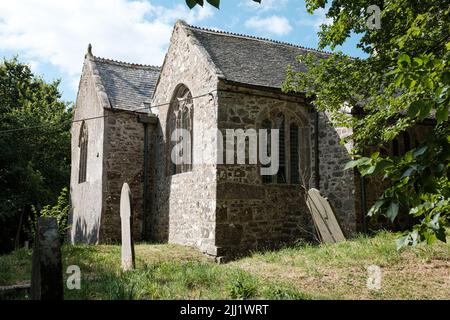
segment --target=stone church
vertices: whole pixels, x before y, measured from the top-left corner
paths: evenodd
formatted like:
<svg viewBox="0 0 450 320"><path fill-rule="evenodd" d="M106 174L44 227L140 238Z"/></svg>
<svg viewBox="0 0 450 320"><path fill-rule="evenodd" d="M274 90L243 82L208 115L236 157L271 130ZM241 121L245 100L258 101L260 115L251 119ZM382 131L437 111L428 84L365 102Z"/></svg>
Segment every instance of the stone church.
<svg viewBox="0 0 450 320"><path fill-rule="evenodd" d="M314 227L304 199L304 187L316 187L328 198L334 207L344 233L348 236L361 229L362 221L361 187L360 178L352 171L343 170L349 159L348 147L340 144L340 138L349 133L348 129L332 127L326 115L315 111L303 94L285 94L281 89L288 65L296 66L296 57L310 52L325 58L327 53L271 40L199 28L180 21L175 25L168 50L162 67L125 63L93 56L91 46L85 57L75 109L72 129L71 216L71 242L76 243L115 243L120 241L121 227L119 208L122 184L127 182L132 190L133 204L133 236L136 241L170 242L194 247L213 257L233 256L254 249L270 248L313 237ZM219 136L207 136L206 132L213 130L224 132L228 129L279 129L279 171L272 176L260 175L261 164L223 164ZM172 131L180 127L191 133L192 164L175 164L171 162Z"/></svg>

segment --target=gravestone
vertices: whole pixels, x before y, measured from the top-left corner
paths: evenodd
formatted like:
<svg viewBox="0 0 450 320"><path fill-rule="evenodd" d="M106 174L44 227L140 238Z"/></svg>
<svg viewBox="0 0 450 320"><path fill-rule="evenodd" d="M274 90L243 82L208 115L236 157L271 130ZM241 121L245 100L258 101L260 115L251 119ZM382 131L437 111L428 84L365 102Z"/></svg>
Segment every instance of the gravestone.
<svg viewBox="0 0 450 320"><path fill-rule="evenodd" d="M308 193L307 204L312 216L322 242L329 243L334 243L346 240L337 220L334 212L327 198L322 197L319 190L312 188Z"/></svg>
<svg viewBox="0 0 450 320"><path fill-rule="evenodd" d="M121 254L121 262L122 270L125 271L131 270L135 268L135 260L133 240L132 233L132 219L133 217L131 192L128 184L126 182L122 188L120 203L121 230L122 245Z"/></svg>
<svg viewBox="0 0 450 320"><path fill-rule="evenodd" d="M36 232L35 241L32 259L32 269L31 290L30 295L32 300L63 300L63 279L61 255L61 247L58 226L56 218L39 217Z"/></svg>

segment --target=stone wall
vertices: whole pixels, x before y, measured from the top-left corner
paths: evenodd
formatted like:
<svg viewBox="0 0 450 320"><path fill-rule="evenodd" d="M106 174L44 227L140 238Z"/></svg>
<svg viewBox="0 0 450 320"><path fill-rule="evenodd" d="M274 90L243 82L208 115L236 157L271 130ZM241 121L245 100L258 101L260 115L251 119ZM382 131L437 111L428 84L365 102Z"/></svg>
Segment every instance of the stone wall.
<svg viewBox="0 0 450 320"><path fill-rule="evenodd" d="M88 133L87 177L86 182L80 184L78 181L80 154L79 139L82 122L74 122L71 129L72 142L71 157L71 180L70 187L72 211L70 218L70 223L72 226L70 237L72 243L98 243L99 240L98 233L102 208L103 158L103 142L104 120L101 118L98 119L86 121L86 125ZM74 112L74 121L82 119L104 115L103 97L98 93L99 85L98 75L92 68L90 61L86 59L84 65Z"/></svg>
<svg viewBox="0 0 450 320"><path fill-rule="evenodd" d="M305 202L304 186L308 188L315 187L315 162L314 133L315 113L302 97L283 94L279 92L221 84L219 88L219 126L225 138L225 129L259 129L262 120L281 111L295 116L300 127L300 154L301 184L271 184L263 183L259 165L238 165L222 164L218 165L216 235L216 243L219 255L234 256L252 249L275 247L300 240L311 240L315 238L313 223ZM339 139L350 133L342 128L334 129L326 115L319 113L319 146L320 190L330 201L336 211L337 217L346 235L353 234L356 226L355 215L355 207L354 180L352 172L343 171L345 165L350 159L348 150L351 146L342 146Z"/></svg>
<svg viewBox="0 0 450 320"><path fill-rule="evenodd" d="M157 155L156 168L156 184L153 192L157 196L152 206L151 235L154 240L193 246L210 255L216 255L215 242L216 182L215 149L215 141L202 142L207 130L215 130L217 126L217 104L215 92L217 84L217 77L213 66L188 30L184 29L181 23L177 23L172 36L171 45L168 50L154 97L153 104L160 105L158 112L160 121L157 129L155 151ZM168 140L166 127L169 109L167 102L172 100L174 92L182 84L186 85L194 98L193 155L194 164L191 172L168 176L168 149L166 144ZM201 161L201 155L205 155L206 161Z"/></svg>
<svg viewBox="0 0 450 320"><path fill-rule="evenodd" d="M125 182L129 184L132 194L133 216L133 237L136 241L141 240L144 233L143 191L144 185L144 124L138 121L138 114L131 112L124 112L120 110L105 110L105 133L104 172L103 207L101 220L100 235L101 243L121 242L120 198L122 186ZM148 179L149 190L151 191L154 183L154 137L155 129L154 125L148 125L149 170ZM147 216L150 214L148 209Z"/></svg>
<svg viewBox="0 0 450 320"><path fill-rule="evenodd" d="M314 236L314 227L304 199L306 189L314 187L315 157L315 114L302 96L284 94L277 90L230 84L221 80L221 71L216 69L206 51L200 46L190 30L178 22L174 29L171 41L154 95L153 105L158 105L159 122L156 126L149 125L149 188L147 196L143 196L144 142L144 125L138 122L137 113L112 111L97 74L87 58L81 82L75 114L75 119L106 115L104 119L93 120L88 123L89 136L87 182L78 185L78 164L79 160L78 139L81 124L75 123L72 129L72 180L71 184L73 211L72 241L106 244L120 241L120 194L123 183L128 182L132 191L135 216L133 232L137 241L144 233L153 240L193 246L212 256L233 256L253 249L275 247L302 239L311 240ZM281 111L289 115L299 126L300 164L303 180L301 184L271 184L263 183L259 165L221 164L218 160L219 143L217 129L226 137L225 129L261 129L262 121ZM326 114L321 113L319 119L319 151L320 189L336 209L337 217L347 236L352 234L356 229L355 202L355 179L352 172L342 170L349 160L348 147L340 145L339 139L350 133L342 128L333 129ZM193 171L168 176L169 155L168 142L170 131L167 126L170 107L169 102L180 85L186 85L193 97ZM149 212L143 212L145 198ZM146 216L147 226L142 225Z"/></svg>
<svg viewBox="0 0 450 320"><path fill-rule="evenodd" d="M304 198L304 191L300 185L290 184L263 184L259 165L218 164L216 234L216 242L219 256L235 256L253 249L273 248L286 243L292 243L300 239L305 239L309 240L313 238L313 225ZM311 176L310 163L311 154L309 109L303 98L288 96L283 94L222 84L219 91L219 127L224 137L226 137L225 129L259 129L261 121L272 113L280 111L291 113L297 118L301 133L300 163L308 184Z"/></svg>
<svg viewBox="0 0 450 320"><path fill-rule="evenodd" d="M345 171L344 168L347 163L352 160L349 154L352 145L340 145L340 139L347 136L352 132L348 129L344 128L334 128L327 113L319 112L319 124L318 128L319 132L319 158L320 190L323 196L328 198L336 213L338 221L346 237L351 236L356 232L355 197L355 185L360 181L355 181L353 172L350 170ZM314 126L312 126L312 133L311 140L314 141ZM315 159L315 148L312 148L312 159ZM312 165L312 172L315 173L315 164L313 160Z"/></svg>

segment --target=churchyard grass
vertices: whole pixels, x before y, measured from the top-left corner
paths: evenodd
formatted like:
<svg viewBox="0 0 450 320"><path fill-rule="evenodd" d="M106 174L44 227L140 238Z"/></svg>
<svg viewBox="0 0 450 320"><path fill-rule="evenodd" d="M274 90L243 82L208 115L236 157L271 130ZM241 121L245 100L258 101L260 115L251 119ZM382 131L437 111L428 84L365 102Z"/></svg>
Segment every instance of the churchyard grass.
<svg viewBox="0 0 450 320"><path fill-rule="evenodd" d="M421 245L398 252L395 245L395 236L387 232L382 232L373 237L360 237L337 244L321 245L301 244L276 251L259 252L226 264L218 265L194 249L175 245L141 244L136 245L136 270L123 273L120 269L120 246L63 246L64 271L69 265L78 265L82 271L81 290L65 290L65 299L338 299L450 299L450 244L436 243L432 246ZM0 256L0 286L27 282L30 277L31 251L22 249L5 256ZM372 265L378 266L382 269L381 287L378 291L367 288L368 267Z"/></svg>

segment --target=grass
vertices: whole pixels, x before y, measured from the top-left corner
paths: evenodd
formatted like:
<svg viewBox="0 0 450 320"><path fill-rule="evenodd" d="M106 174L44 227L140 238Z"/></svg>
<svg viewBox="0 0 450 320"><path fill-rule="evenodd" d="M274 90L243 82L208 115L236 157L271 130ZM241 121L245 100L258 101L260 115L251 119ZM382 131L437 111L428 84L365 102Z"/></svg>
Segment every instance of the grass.
<svg viewBox="0 0 450 320"><path fill-rule="evenodd" d="M201 254L194 249L175 245L154 245L142 244L136 246L136 270L124 273L120 271L120 246L63 246L63 267L78 265L82 272L81 290L65 290L66 299L106 299L110 300L145 299L450 299L450 244L438 243L430 247L423 245L398 252L395 247L395 236L383 231L374 237L361 237L337 244L316 246L304 244L279 250L253 254L248 257L223 265L218 265ZM19 250L10 255L0 257L0 286L28 282L30 275L31 251ZM371 264L382 268L382 284L380 290L369 290L366 285L368 274L367 269Z"/></svg>

